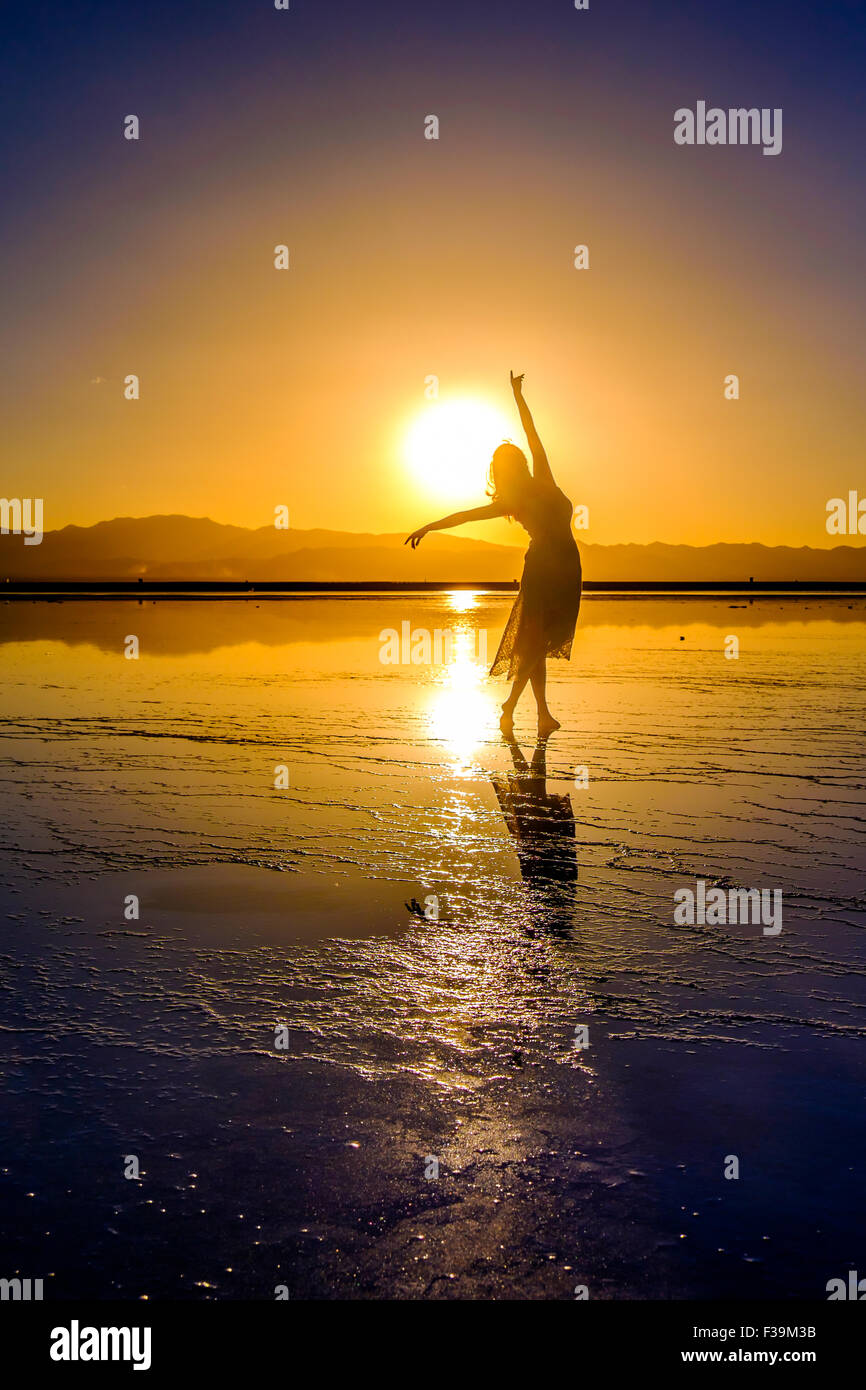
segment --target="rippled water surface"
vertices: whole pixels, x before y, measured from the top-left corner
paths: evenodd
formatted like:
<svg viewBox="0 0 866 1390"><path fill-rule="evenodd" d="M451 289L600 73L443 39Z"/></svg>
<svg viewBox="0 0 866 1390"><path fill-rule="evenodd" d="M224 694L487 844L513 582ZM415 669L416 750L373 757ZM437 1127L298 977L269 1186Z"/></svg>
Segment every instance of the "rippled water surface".
<svg viewBox="0 0 866 1390"><path fill-rule="evenodd" d="M564 727L536 750L527 699L510 748L496 728L504 688L483 674L508 614L508 598L458 595L272 601L7 603L0 608L2 820L0 982L4 1141L0 1190L5 1276L45 1277L47 1296L272 1298L278 1284L296 1297L571 1298L580 1284L594 1297L822 1297L826 1280L866 1266L862 1216L866 1039L864 842L866 606L861 600L586 600L571 664L552 663L549 698ZM767 936L759 923L676 925L673 894L695 884L782 889L783 931ZM383 664L384 635L453 632L442 664ZM139 660L123 656L130 634L139 637ZM130 894L141 901L138 919L124 916ZM124 1177L134 1154L142 1177Z"/></svg>

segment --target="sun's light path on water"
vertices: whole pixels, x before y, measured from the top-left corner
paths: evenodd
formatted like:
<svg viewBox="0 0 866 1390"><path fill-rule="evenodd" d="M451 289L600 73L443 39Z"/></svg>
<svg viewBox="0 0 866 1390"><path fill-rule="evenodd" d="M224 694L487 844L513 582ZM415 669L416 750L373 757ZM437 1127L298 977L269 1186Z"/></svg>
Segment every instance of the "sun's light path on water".
<svg viewBox="0 0 866 1390"><path fill-rule="evenodd" d="M493 451L505 439L514 437L514 421L491 403L478 398L465 397L442 402L432 402L410 424L405 440L405 457L416 480L428 493L460 502L477 497L479 505L483 505L487 471Z"/></svg>
<svg viewBox="0 0 866 1390"><path fill-rule="evenodd" d="M486 629L478 630L471 618L451 623L450 649L446 652L439 685L428 707L428 724L430 736L444 745L453 761L452 773L457 776L470 776L476 769L476 753L480 746L489 739L495 730L498 713L487 675L493 653L488 651ZM476 594L457 591L449 596L449 607L454 614L470 615L477 606Z"/></svg>
<svg viewBox="0 0 866 1390"><path fill-rule="evenodd" d="M453 612L462 614L472 611L477 608L477 597L474 592L457 590L448 595L448 599L449 605Z"/></svg>

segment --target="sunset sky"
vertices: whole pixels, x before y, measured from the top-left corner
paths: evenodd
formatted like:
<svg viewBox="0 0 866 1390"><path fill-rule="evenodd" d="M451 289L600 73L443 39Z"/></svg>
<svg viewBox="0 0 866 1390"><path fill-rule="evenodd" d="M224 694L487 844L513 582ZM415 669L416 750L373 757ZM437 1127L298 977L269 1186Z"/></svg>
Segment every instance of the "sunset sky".
<svg viewBox="0 0 866 1390"><path fill-rule="evenodd" d="M469 401L501 411L522 443L508 385L508 368L526 372L526 395L561 486L590 512L589 542L827 544L826 500L866 486L861 450L866 426L864 5L594 1L581 13L567 0L355 4L294 0L284 13L267 0L196 0L7 7L7 70L0 93L4 260L2 496L43 496L46 527L173 511L251 526L268 525L278 504L288 505L293 526L405 532L458 506L483 502L487 456L466 463L463 485L412 468L406 436L426 410L425 377L439 376L440 402ZM766 158L759 147L677 147L673 111L697 104L783 108L783 153ZM517 543L521 536L504 521L475 528L474 535ZM134 112L142 124L138 142L123 139L123 118ZM142 399L124 401L123 378L138 373ZM590 270L573 269L575 244L589 245ZM726 374L739 374L741 399L724 400ZM291 269L274 270L276 244L289 245ZM426 115L439 116L440 140L424 139Z"/></svg>

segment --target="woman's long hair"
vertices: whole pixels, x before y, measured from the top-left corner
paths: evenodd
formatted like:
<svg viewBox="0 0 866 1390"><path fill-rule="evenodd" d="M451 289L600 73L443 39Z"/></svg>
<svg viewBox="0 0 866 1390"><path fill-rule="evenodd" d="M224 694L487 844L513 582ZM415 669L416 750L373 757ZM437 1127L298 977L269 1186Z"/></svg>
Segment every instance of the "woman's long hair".
<svg viewBox="0 0 866 1390"><path fill-rule="evenodd" d="M487 495L493 500L502 502L510 509L506 514L509 520L513 519L512 511L514 503L519 503L521 496L525 494L532 481L526 457L522 450L510 441L503 441L493 453L488 472Z"/></svg>

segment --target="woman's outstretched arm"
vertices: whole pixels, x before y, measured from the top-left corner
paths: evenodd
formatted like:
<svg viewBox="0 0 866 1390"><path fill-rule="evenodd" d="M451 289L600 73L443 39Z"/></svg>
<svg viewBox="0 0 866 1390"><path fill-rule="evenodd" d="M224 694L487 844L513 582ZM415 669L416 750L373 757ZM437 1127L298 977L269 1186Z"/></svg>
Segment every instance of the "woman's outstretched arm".
<svg viewBox="0 0 866 1390"><path fill-rule="evenodd" d="M493 502L485 506L456 512L426 525L408 536L404 544L410 544L414 550L426 534L431 531L447 529L473 521L495 518L506 515L504 506L498 502Z"/></svg>
<svg viewBox="0 0 866 1390"><path fill-rule="evenodd" d="M533 475L537 480L554 484L554 480L545 451L537 432L531 414L522 394L523 373L515 378L513 371L510 375L511 384L523 428L526 435L533 461Z"/></svg>

